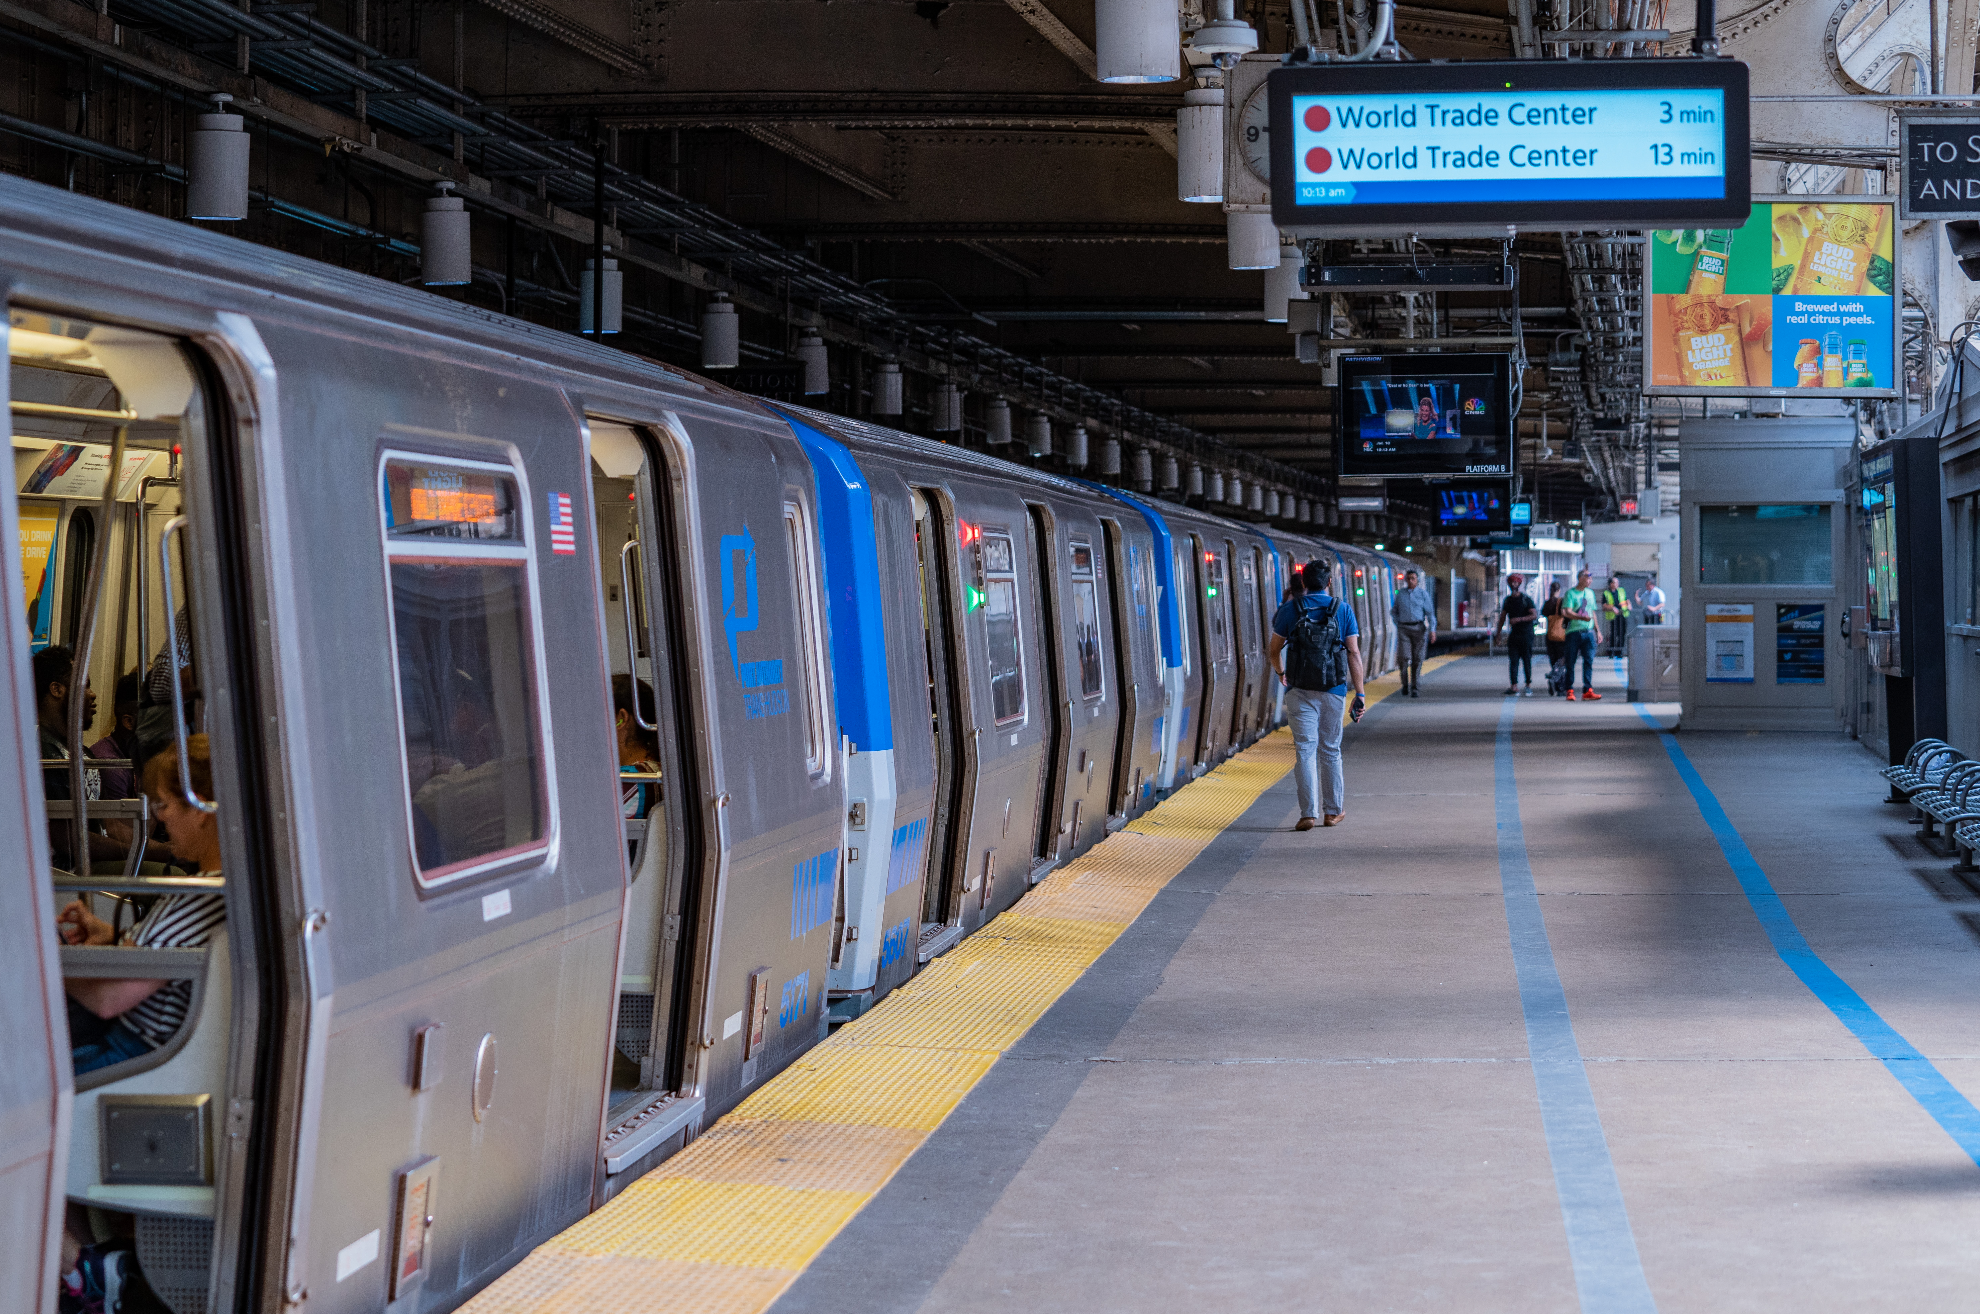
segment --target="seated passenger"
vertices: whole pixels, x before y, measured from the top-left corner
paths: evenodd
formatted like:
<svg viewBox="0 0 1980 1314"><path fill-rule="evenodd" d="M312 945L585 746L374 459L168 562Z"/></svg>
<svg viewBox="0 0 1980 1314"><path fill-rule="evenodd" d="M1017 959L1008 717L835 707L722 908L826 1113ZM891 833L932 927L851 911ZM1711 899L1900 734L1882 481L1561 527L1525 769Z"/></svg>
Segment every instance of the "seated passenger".
<svg viewBox="0 0 1980 1314"><path fill-rule="evenodd" d="M51 646L35 654L32 661L40 758L45 761L69 759L68 734L73 655L67 647ZM50 820L49 829L51 860L55 867L66 871L81 871L72 852L73 829L68 820ZM89 845L91 862L122 862L128 850L128 827L120 826L125 843L98 827L91 833ZM50 767L43 770L45 798L52 800L70 800L71 778L67 767ZM95 801L102 797L101 772L94 769L84 771L85 799ZM97 697L85 681L84 726L89 726L95 719Z"/></svg>
<svg viewBox="0 0 1980 1314"><path fill-rule="evenodd" d="M118 679L113 700L113 724L109 733L88 747L88 756L98 759L126 759L135 763L131 768L102 768L100 797L111 799L136 798L136 768L139 764L136 725L141 693L141 676L135 669Z"/></svg>
<svg viewBox="0 0 1980 1314"><path fill-rule="evenodd" d="M615 734L621 773L656 774L661 770L658 764L659 748L657 734L641 727L640 718L656 724L654 692L648 683L625 674L613 676L612 686L615 715ZM623 783L621 790L623 815L629 819L646 818L660 797L657 782ZM635 707L635 688L638 701Z"/></svg>
<svg viewBox="0 0 1980 1314"><path fill-rule="evenodd" d="M78 1075L145 1055L171 1040L186 1021L192 995L192 982L135 978L67 979L74 1072ZM179 858L205 876L221 871L217 816L192 806L180 794L178 751L174 746L147 761L140 781ZM164 895L125 937L125 945L149 948L194 948L206 946L225 920L225 898L219 893L189 892ZM110 945L116 938L114 929L79 900L70 903L58 916L58 930L64 943L72 945ZM198 734L188 742L188 759L194 792L204 800L213 798L209 740Z"/></svg>

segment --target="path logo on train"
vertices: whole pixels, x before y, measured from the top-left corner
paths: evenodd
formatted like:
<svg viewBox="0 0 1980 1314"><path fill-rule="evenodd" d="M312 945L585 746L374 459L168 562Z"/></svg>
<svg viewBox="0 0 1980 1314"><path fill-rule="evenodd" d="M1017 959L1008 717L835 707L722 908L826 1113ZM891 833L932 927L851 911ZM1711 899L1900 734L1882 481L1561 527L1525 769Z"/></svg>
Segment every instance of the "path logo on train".
<svg viewBox="0 0 1980 1314"><path fill-rule="evenodd" d="M925 866L926 846L924 842L928 825L928 818L911 821L894 830L891 841L886 889L889 895L914 883L921 878Z"/></svg>
<svg viewBox="0 0 1980 1314"><path fill-rule="evenodd" d="M747 524L740 533L720 536L718 547L723 603L723 621L732 667L744 692L743 703L747 719L760 719L787 714L790 709L788 689L784 688L782 659L741 661L739 636L756 631L759 623L756 550Z"/></svg>

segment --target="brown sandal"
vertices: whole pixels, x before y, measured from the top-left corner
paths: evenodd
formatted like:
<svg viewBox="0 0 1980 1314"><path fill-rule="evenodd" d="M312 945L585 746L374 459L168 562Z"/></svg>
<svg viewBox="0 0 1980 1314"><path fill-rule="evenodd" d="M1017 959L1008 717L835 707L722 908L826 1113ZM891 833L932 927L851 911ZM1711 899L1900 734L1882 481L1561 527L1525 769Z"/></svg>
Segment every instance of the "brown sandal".
<svg viewBox="0 0 1980 1314"><path fill-rule="evenodd" d="M1298 821L1294 829L1301 832L1308 831L1314 828L1316 824L1316 819L1309 816L1303 816Z"/></svg>
<svg viewBox="0 0 1980 1314"><path fill-rule="evenodd" d="M1323 825L1327 827L1332 827L1341 823L1345 817L1345 812L1327 815L1324 819Z"/></svg>

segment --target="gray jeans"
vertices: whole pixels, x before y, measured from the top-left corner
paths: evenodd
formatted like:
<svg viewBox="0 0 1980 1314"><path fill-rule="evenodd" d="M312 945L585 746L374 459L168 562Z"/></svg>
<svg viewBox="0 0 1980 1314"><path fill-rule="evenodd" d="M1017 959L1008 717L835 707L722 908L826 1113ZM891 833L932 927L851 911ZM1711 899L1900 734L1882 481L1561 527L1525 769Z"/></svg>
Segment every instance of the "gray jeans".
<svg viewBox="0 0 1980 1314"><path fill-rule="evenodd" d="M1344 811L1344 778L1341 753L1347 699L1345 695L1288 688L1285 694L1285 706L1294 741L1296 757L1294 771L1301 817L1336 815Z"/></svg>
<svg viewBox="0 0 1980 1314"><path fill-rule="evenodd" d="M1422 665L1428 654L1429 626L1425 623L1401 623L1397 624L1398 648L1398 662L1404 688L1414 688L1420 679Z"/></svg>

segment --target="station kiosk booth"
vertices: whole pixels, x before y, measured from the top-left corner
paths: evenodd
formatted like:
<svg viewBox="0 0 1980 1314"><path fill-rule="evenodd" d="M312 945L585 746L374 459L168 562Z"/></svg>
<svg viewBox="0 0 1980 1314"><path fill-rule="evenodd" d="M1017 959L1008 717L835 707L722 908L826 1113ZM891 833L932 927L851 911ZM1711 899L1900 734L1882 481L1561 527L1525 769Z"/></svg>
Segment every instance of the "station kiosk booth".
<svg viewBox="0 0 1980 1314"><path fill-rule="evenodd" d="M1852 417L1686 418L1680 432L1683 503L1681 514L1681 726L1686 729L1832 731L1838 728L1841 711L1842 603L1847 522L1843 497L1853 475L1857 427Z"/></svg>

